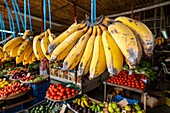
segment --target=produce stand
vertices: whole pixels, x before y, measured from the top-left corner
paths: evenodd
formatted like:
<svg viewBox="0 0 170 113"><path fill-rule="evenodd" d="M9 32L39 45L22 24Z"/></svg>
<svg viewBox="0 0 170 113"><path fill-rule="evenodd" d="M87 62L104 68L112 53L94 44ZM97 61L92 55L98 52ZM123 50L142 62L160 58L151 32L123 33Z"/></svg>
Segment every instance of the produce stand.
<svg viewBox="0 0 170 113"><path fill-rule="evenodd" d="M144 110L146 110L146 97L148 92L152 85L152 82L148 84L144 90L140 90L135 88L128 87L121 85L111 83L107 82L103 82L104 86L104 101L106 101L107 97L107 85L120 88L135 92L139 93L144 94L144 102L143 107L144 105Z"/></svg>

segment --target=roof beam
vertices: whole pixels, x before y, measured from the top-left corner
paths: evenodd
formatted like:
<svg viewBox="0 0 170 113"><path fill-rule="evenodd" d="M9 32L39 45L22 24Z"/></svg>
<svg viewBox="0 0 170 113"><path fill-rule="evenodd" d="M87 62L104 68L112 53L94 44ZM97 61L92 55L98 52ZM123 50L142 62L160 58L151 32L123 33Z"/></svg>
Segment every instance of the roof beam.
<svg viewBox="0 0 170 113"><path fill-rule="evenodd" d="M91 15L91 13L84 9L80 6L76 5L77 8L82 11L89 15ZM74 5L74 3L68 0L66 0L66 2L72 5Z"/></svg>
<svg viewBox="0 0 170 113"><path fill-rule="evenodd" d="M165 1L167 2L164 2L157 4L145 7L138 9L133 10L133 14L134 13L140 12L152 9L159 7L165 6L166 5L170 5L170 1ZM108 17L117 17L118 16L131 14L131 11L127 11L125 12L120 13L109 15L106 16Z"/></svg>

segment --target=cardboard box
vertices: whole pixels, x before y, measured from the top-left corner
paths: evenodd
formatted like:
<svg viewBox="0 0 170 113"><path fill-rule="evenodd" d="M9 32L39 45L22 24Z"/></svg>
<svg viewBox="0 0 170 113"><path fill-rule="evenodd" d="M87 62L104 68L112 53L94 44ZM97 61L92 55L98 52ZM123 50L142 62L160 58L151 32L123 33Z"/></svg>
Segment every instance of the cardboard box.
<svg viewBox="0 0 170 113"><path fill-rule="evenodd" d="M146 105L147 105L152 108L156 107L157 106L164 105L165 103L165 95L162 91L158 91L152 94L153 95L150 94L146 96ZM144 94L142 94L141 98L141 102L144 103Z"/></svg>

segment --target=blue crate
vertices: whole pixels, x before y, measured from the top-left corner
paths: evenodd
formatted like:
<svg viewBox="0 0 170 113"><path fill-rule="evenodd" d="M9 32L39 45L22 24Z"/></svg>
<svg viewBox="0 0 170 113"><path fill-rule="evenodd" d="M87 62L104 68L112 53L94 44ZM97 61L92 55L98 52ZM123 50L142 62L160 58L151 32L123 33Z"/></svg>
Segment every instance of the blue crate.
<svg viewBox="0 0 170 113"><path fill-rule="evenodd" d="M43 96L43 93L44 95L50 85L50 82L42 82L44 83L36 84L30 84L30 85L32 89L32 94L37 97L37 96L41 96L41 93Z"/></svg>
<svg viewBox="0 0 170 113"><path fill-rule="evenodd" d="M23 104L20 105L9 109L8 109L2 112L3 113L14 113L19 111L23 109Z"/></svg>

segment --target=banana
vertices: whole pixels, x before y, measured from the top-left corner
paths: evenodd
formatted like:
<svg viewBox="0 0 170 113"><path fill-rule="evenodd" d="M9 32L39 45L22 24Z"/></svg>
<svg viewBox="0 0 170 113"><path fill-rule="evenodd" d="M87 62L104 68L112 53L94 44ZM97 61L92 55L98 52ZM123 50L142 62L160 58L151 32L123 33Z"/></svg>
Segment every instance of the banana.
<svg viewBox="0 0 170 113"><path fill-rule="evenodd" d="M90 27L86 34L83 35L72 49L69 53L65 59L63 63L63 68L62 68L64 71L69 69L70 70L72 69L78 64L82 57L86 44L92 32L92 28Z"/></svg>
<svg viewBox="0 0 170 113"><path fill-rule="evenodd" d="M79 98L77 101L78 106L79 105L81 105L81 100Z"/></svg>
<svg viewBox="0 0 170 113"><path fill-rule="evenodd" d="M81 105L84 109L84 106L85 108L84 101L81 101Z"/></svg>
<svg viewBox="0 0 170 113"><path fill-rule="evenodd" d="M3 50L3 49L0 45L0 59L2 59L4 55Z"/></svg>
<svg viewBox="0 0 170 113"><path fill-rule="evenodd" d="M109 25L108 30L111 35L119 47L125 57L130 63L131 66L136 66L136 65L138 62L138 57L140 56L140 52L139 50L137 38L133 32L132 32L130 28L129 28L125 25L123 23L117 22L112 23L114 24Z"/></svg>
<svg viewBox="0 0 170 113"><path fill-rule="evenodd" d="M151 56L152 55L155 44L155 38L154 38L152 33L146 25L136 20L126 17L121 16L117 18L116 17L115 21L119 21L131 28L132 30L138 34L142 45L145 53L146 53L147 56Z"/></svg>
<svg viewBox="0 0 170 113"><path fill-rule="evenodd" d="M20 46L19 44L18 46L17 46L10 51L10 57L16 57L17 56L17 52Z"/></svg>
<svg viewBox="0 0 170 113"><path fill-rule="evenodd" d="M51 33L50 29L47 29L48 34L48 38L51 44L51 42L57 37L55 35Z"/></svg>
<svg viewBox="0 0 170 113"><path fill-rule="evenodd" d="M28 47L29 45L29 48L27 52L25 52L24 57L24 61L25 61L30 57L32 52L33 52L33 46L32 42L29 42Z"/></svg>
<svg viewBox="0 0 170 113"><path fill-rule="evenodd" d="M82 57L78 67L78 76L84 75L88 73L90 66L91 61L93 52L94 42L96 35L96 26L93 27L93 32L89 39L87 43Z"/></svg>
<svg viewBox="0 0 170 113"><path fill-rule="evenodd" d="M97 25L97 34L94 44L93 54L90 66L90 74L89 79L92 79L98 76L104 72L106 68L106 60L103 46L102 41L102 37L101 30Z"/></svg>
<svg viewBox="0 0 170 113"><path fill-rule="evenodd" d="M32 56L31 55L27 59L22 61L23 65L25 65L28 64L30 61L33 61L31 60L32 59ZM33 51L32 51L33 52ZM31 54L32 54L32 53Z"/></svg>
<svg viewBox="0 0 170 113"><path fill-rule="evenodd" d="M82 98L82 102L83 101L85 106L90 107L86 99L87 98Z"/></svg>
<svg viewBox="0 0 170 113"><path fill-rule="evenodd" d="M40 34L42 35L38 35L34 37L33 42L33 51L35 55L38 60L43 60L45 57L42 51L41 46L41 40L44 35L44 33Z"/></svg>
<svg viewBox="0 0 170 113"><path fill-rule="evenodd" d="M106 57L106 62L108 71L112 77L113 74L115 74L119 73L122 69L123 63L123 55L121 51L116 43L108 31L104 26L100 26L100 27L102 30L103 31L102 36L102 40L104 48L105 55Z"/></svg>
<svg viewBox="0 0 170 113"><path fill-rule="evenodd" d="M25 51L24 49L21 55L17 55L16 60L16 64L18 64L22 62L23 60L24 62L24 56L29 50L32 45L31 46L31 42L28 42L30 43L26 46ZM20 48L22 46L21 44Z"/></svg>
<svg viewBox="0 0 170 113"><path fill-rule="evenodd" d="M41 43L41 48L44 55L49 61L50 59L50 55L47 55L46 52L48 50L48 46L50 43L49 39L48 38L48 33L46 32L44 37L42 38Z"/></svg>
<svg viewBox="0 0 170 113"><path fill-rule="evenodd" d="M11 59L9 55L9 52L5 52L4 50L3 60L2 58L3 63L5 61L10 61Z"/></svg>
<svg viewBox="0 0 170 113"><path fill-rule="evenodd" d="M19 56L24 52L30 41L28 38L24 40L21 45L18 49L17 52L17 56Z"/></svg>
<svg viewBox="0 0 170 113"><path fill-rule="evenodd" d="M56 61L61 60L63 59L58 59L58 57L61 53L62 55L62 57L65 58L68 54L69 52L73 47L76 43L78 39L84 35L84 32L85 34L88 28L87 25L86 27L82 29L75 32L68 37L59 45L55 48L51 55L50 62L53 62L54 60L58 60ZM63 53L65 54L62 54Z"/></svg>
<svg viewBox="0 0 170 113"><path fill-rule="evenodd" d="M51 54L57 46L61 43L69 36L76 31L77 31L85 26L85 24L82 25L82 23L78 24L77 23L73 23L67 30L62 33L50 43L48 47L47 54Z"/></svg>
<svg viewBox="0 0 170 113"><path fill-rule="evenodd" d="M17 38L14 38L8 41L3 47L3 51L9 52L10 51L16 47L16 46L20 45L23 41L23 39L19 37L15 37Z"/></svg>
<svg viewBox="0 0 170 113"><path fill-rule="evenodd" d="M29 64L31 64L37 60L36 56L35 56L34 52L32 52L31 57L32 58L30 63L29 61Z"/></svg>

